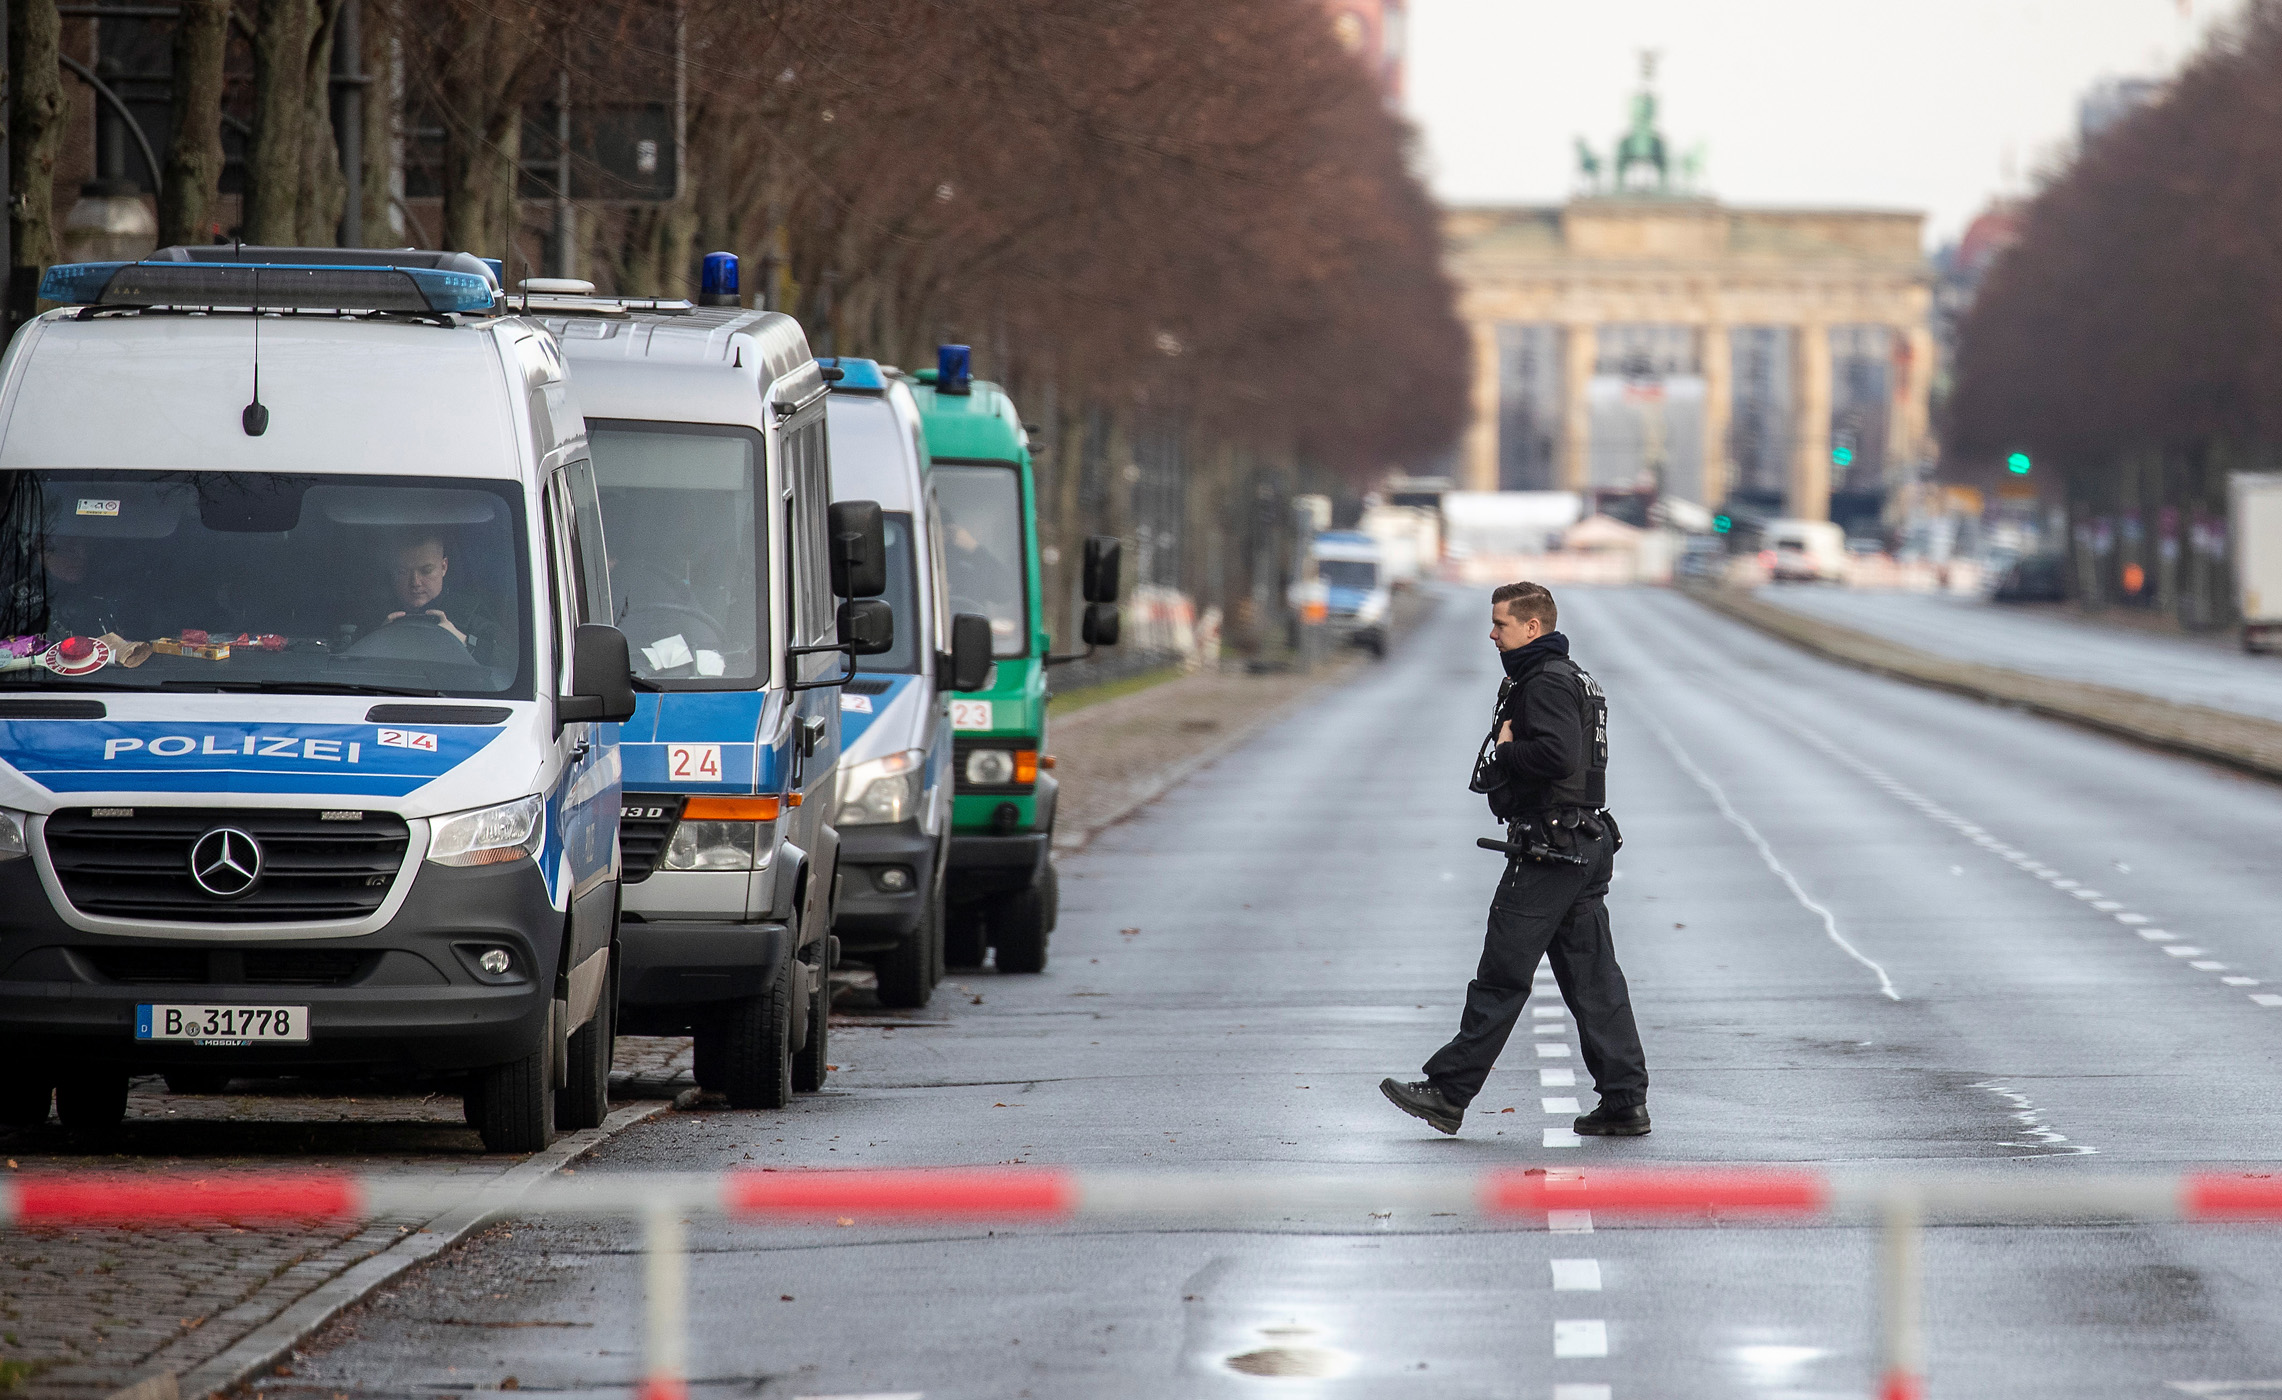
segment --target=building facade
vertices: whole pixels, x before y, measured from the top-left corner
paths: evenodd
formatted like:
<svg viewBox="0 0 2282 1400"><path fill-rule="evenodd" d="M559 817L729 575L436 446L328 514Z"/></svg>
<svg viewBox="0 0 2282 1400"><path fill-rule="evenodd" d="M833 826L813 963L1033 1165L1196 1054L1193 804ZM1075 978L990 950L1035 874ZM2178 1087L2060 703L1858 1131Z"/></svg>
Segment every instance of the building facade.
<svg viewBox="0 0 2282 1400"><path fill-rule="evenodd" d="M1460 476L1467 489L1654 488L1710 508L1730 504L1808 519L1875 517L1891 486L1913 478L1932 453L1927 409L1934 365L1930 272L1922 252L1923 216L1913 212L1740 208L1697 196L1592 196L1555 206L1456 207L1445 212L1446 253L1475 349L1472 422L1461 455Z"/></svg>

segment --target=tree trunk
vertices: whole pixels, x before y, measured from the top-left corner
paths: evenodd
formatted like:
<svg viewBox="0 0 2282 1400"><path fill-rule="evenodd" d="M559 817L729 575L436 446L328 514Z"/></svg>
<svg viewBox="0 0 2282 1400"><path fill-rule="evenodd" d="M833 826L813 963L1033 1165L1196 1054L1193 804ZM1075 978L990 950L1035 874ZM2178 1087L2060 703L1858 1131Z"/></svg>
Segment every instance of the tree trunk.
<svg viewBox="0 0 2282 1400"><path fill-rule="evenodd" d="M298 205L303 182L302 164L308 114L308 55L318 27L316 0L259 0L254 41L255 71L255 110L246 173L248 188L245 236L249 243L272 246L295 243L300 229Z"/></svg>
<svg viewBox="0 0 2282 1400"><path fill-rule="evenodd" d="M332 51L341 0L316 0L314 25L305 55L302 84L303 124L296 205L297 243L301 246L333 246L339 243L339 227L346 184L332 116Z"/></svg>
<svg viewBox="0 0 2282 1400"><path fill-rule="evenodd" d="M223 155L220 124L231 0L183 0L173 48L172 145L167 154L159 211L159 245L204 243L211 237Z"/></svg>
<svg viewBox="0 0 2282 1400"><path fill-rule="evenodd" d="M398 195L398 175L401 160L404 98L398 30L399 8L395 4L366 0L364 11L362 70L368 77L364 98L364 164L359 176L362 181L363 230L358 235L361 247L377 248L399 247L410 240L399 224L393 201Z"/></svg>
<svg viewBox="0 0 2282 1400"><path fill-rule="evenodd" d="M14 0L8 5L10 182L13 258L16 267L34 269L33 276L55 260L57 250L53 198L56 158L67 114L59 61L60 21L55 0ZM20 311L30 311L29 296L23 298Z"/></svg>
<svg viewBox="0 0 2282 1400"><path fill-rule="evenodd" d="M446 128L443 189L444 247L514 261L523 97L540 54L548 51L551 33L550 17L537 6L469 6L449 7L460 14L461 31L443 51L437 79L439 113ZM516 281L517 270L510 266L508 281Z"/></svg>

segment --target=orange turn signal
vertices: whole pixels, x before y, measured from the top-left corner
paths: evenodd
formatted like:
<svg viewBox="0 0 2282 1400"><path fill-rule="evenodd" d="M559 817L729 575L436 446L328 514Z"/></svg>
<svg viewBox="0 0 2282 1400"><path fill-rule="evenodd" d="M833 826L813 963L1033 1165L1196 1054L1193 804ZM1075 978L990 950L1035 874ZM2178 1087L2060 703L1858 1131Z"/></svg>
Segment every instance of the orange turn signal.
<svg viewBox="0 0 2282 1400"><path fill-rule="evenodd" d="M1019 784L1035 784L1039 767L1039 753L1035 750L1021 749L1015 751L1015 781Z"/></svg>
<svg viewBox="0 0 2282 1400"><path fill-rule="evenodd" d="M773 821L779 816L781 803L777 796L760 797L693 797L686 801L681 815L684 820Z"/></svg>

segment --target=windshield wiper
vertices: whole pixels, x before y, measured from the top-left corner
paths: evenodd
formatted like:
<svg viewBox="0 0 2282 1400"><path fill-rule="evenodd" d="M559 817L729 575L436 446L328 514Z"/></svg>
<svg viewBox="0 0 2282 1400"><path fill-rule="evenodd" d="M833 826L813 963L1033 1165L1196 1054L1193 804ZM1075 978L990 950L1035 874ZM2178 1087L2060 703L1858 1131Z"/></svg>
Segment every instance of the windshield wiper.
<svg viewBox="0 0 2282 1400"><path fill-rule="evenodd" d="M428 698L441 697L445 692L435 689L426 689L343 682L271 680L169 680L157 683L158 690L228 693L282 693L362 695L369 694Z"/></svg>

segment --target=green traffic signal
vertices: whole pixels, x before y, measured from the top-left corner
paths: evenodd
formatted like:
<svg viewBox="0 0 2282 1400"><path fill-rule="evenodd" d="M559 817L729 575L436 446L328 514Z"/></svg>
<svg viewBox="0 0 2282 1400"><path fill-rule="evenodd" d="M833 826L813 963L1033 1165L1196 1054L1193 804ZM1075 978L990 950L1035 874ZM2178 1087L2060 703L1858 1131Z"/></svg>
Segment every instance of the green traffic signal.
<svg viewBox="0 0 2282 1400"><path fill-rule="evenodd" d="M1850 466L1855 457L1852 447L1840 446L1833 449L1831 455L1833 464L1842 467Z"/></svg>
<svg viewBox="0 0 2282 1400"><path fill-rule="evenodd" d="M1732 517L1725 514L1719 514L1714 517L1712 522L1715 532L1723 534L1730 532L1733 525Z"/></svg>
<svg viewBox="0 0 2282 1400"><path fill-rule="evenodd" d="M2030 473L2032 465L2031 458L2024 452L2014 452L2007 459L2008 470L2015 475L2026 475Z"/></svg>

